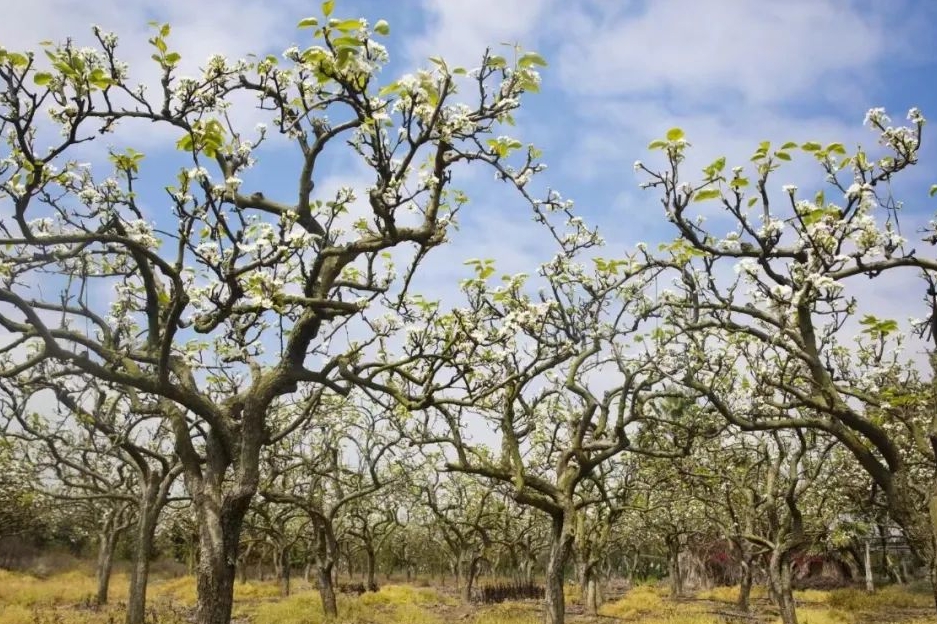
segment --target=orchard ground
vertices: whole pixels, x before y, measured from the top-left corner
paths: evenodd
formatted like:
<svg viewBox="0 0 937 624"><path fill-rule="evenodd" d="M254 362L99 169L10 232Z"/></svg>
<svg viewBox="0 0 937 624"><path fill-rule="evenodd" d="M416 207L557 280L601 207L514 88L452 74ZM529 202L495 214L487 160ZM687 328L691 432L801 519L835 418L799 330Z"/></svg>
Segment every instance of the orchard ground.
<svg viewBox="0 0 937 624"><path fill-rule="evenodd" d="M338 622L345 624L446 624L453 621L469 624L537 624L542 621L541 606L537 601L509 602L496 605L463 604L451 582L443 586L422 580L411 583L388 582L377 593L340 597ZM96 583L90 570L80 568L43 577L0 570L0 624L108 624L121 621L128 582L126 574L114 574L110 605L97 609L91 606ZM579 624L630 622L641 624L716 624L732 622L774 623L778 620L762 588L754 589L752 614L738 614L733 607L738 588L720 587L678 600L671 600L664 585L639 585L606 601L597 617L583 614L576 586L567 586L568 620ZM857 589L795 591L801 624L922 624L933 621L931 597L926 587L884 587L871 595ZM298 579L290 597L280 597L277 582L249 580L236 586L234 623L241 624L318 624L325 621L316 588ZM161 578L151 583L148 620L156 624L183 624L190 621L196 598L193 577Z"/></svg>

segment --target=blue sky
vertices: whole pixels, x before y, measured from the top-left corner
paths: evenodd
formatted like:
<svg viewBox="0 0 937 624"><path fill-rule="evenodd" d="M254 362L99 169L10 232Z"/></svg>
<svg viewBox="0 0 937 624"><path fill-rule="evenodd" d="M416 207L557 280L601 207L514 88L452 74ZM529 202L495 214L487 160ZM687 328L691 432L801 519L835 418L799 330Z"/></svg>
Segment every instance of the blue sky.
<svg viewBox="0 0 937 624"><path fill-rule="evenodd" d="M512 134L543 149L549 168L539 180L573 199L585 220L599 225L611 247L626 252L636 241L660 241L673 236L654 193L640 191L631 165L636 159L651 161L645 145L674 125L683 127L693 146L692 167L726 154L730 164L745 163L759 140L840 141L849 146L873 144L874 138L861 124L867 108L885 105L898 123L912 105L937 119L937 45L937 3L921 0L790 0L783 2L748 0L576 0L406 0L395 2L337 0L336 15L390 21L388 81L425 63L426 56L441 55L454 64L475 66L485 47L513 41L541 53L548 61L541 94L529 97ZM215 51L231 56L282 51L292 44L304 44L304 33L294 28L300 17L319 14L318 2L229 0L122 1L35 0L6 6L0 26L0 44L10 49L35 49L43 39L87 41L92 22L121 35L123 56L136 68L149 66L148 19L173 23L172 46L184 56L184 68L193 70ZM531 271L554 252L519 198L497 187L486 171L483 179L462 181L472 189L473 203L451 245L433 256L424 287L433 288L470 271L461 262L470 257L493 257L504 272ZM937 178L937 150L927 146L922 162L901 190L911 220L924 223L934 213L925 191ZM133 137L149 155L148 163L155 171L174 163L173 143L145 132ZM365 173L338 160L319 183L321 190L366 183ZM873 292L883 309L906 316L906 283L893 281ZM269 149L262 153L264 167L285 171L296 165L291 150ZM813 170L804 158L776 183L810 181ZM154 179L154 189L172 180Z"/></svg>

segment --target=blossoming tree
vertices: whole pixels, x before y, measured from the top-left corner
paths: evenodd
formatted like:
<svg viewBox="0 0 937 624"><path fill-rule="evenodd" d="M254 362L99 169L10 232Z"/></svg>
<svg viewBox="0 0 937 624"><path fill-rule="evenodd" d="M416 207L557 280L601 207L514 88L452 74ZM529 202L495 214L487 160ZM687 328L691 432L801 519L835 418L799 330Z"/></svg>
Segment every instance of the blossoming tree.
<svg viewBox="0 0 937 624"><path fill-rule="evenodd" d="M171 49L170 26L158 26L150 41L160 79L150 87L134 84L118 52L118 38L95 28L96 48L78 48L70 42L45 47L45 54L0 49L0 132L6 145L0 157L0 326L13 338L0 349L0 377L10 382L40 363L53 362L117 387L131 388L155 401L170 426L199 523L198 623L229 622L241 523L259 485L261 448L274 436L267 415L273 407L291 406L297 419L315 417L304 406L324 386L339 394L349 392L339 364L360 359L386 329L366 322L369 307L396 306L425 254L443 243L465 197L451 187L457 164L499 163L508 155L483 139L511 116L524 92L537 89L538 55L486 56L471 73L434 58L431 68L380 86L377 75L388 59L380 38L389 33L388 23L335 18L330 0L322 5L323 16L300 21L310 46L286 50L284 62L272 56L241 62L213 55L195 78L178 76L181 54ZM162 201L143 192L161 172L128 143L107 148L109 164L92 166L79 161L104 134L155 125L186 160L175 176L154 183L167 191ZM328 193L317 187L325 160L341 155L367 170L367 186ZM290 187L260 183L272 174L257 163L259 146L271 142L290 145L298 157L276 167L276 179L291 175ZM252 130L238 125L238 104L252 99L269 124ZM459 81L470 83L468 103L456 101ZM342 339L344 329L360 329L361 339L349 344Z"/></svg>
<svg viewBox="0 0 937 624"><path fill-rule="evenodd" d="M903 350L899 322L873 316L855 283L861 278L879 280L908 271L923 275L921 290L931 305L930 327L935 320L933 277L937 260L920 245L935 243L934 222L924 226L925 236L915 244L903 237L899 221L900 205L891 195L892 183L917 162L925 120L916 108L908 113L909 126L893 126L883 110L872 109L866 119L880 146L849 153L841 143L760 144L747 167L726 168L726 158L717 158L696 179L686 171L688 141L676 127L649 147L663 152L665 164L659 171L638 162L634 168L647 178L643 186L659 191L667 218L679 235L657 258L647 260L673 270L673 290L663 297L673 364L662 372L708 400L728 421L744 430L816 429L834 437L849 450L880 488L893 519L901 526L914 550L935 569L933 545L937 530L937 482L931 481L927 494L916 488L914 466L921 458L933 467L937 445L937 420L905 411L902 419L884 417L902 380L913 378L916 364ZM814 195L806 195L793 185L774 187L778 169L797 152L814 157L826 182Z"/></svg>

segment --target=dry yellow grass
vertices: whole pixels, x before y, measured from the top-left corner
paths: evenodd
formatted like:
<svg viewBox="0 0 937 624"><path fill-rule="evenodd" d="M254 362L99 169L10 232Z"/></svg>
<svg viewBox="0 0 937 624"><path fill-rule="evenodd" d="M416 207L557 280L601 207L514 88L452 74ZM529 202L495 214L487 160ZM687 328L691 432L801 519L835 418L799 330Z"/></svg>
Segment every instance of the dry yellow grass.
<svg viewBox="0 0 937 624"><path fill-rule="evenodd" d="M470 622L474 624L539 624L543 621L540 609L533 605L520 603L507 602L485 608Z"/></svg>
<svg viewBox="0 0 937 624"><path fill-rule="evenodd" d="M445 624L456 619L467 624L539 624L542 617L541 607L533 602L505 603L500 605L467 607L454 598L432 588L409 585L386 585L380 591L359 596L339 596L339 622L346 624ZM123 611L113 604L100 610L86 608L95 590L94 576L81 569L44 578L0 571L0 624L107 624L123 620ZM932 605L930 595L898 587L885 587L871 595L859 590L805 591L795 593L800 624L855 624L866 621L902 621L906 624L924 624L933 618L910 619ZM323 616L318 593L300 581L295 594L282 600L274 582L251 582L235 586L235 614L253 624L331 624ZM672 602L665 586L641 585L629 590L620 600L601 606L600 613L604 616L641 624L719 624L723 620L708 612L712 607L702 602ZM159 624L183 624L196 600L195 581L191 576L154 582L149 591L150 603ZM720 587L697 594L697 598L730 604L736 602L738 587ZM126 599L127 580L125 575L116 574L111 585L112 604ZM764 598L764 588L753 588L753 599ZM573 603L576 596L575 588L569 587L568 602ZM899 617L903 609L907 611L905 618Z"/></svg>
<svg viewBox="0 0 937 624"><path fill-rule="evenodd" d="M380 621L390 624L444 624L444 620L430 610L440 605L450 605L452 601L430 588L420 588L403 585L386 585L377 592L364 594L359 597L338 596L339 620L344 623L355 624L374 621L376 613L380 615ZM244 614L250 616L254 624L319 624L328 621L324 618L318 592L311 590L306 590L280 600L264 602L243 610Z"/></svg>
<svg viewBox="0 0 937 624"><path fill-rule="evenodd" d="M857 618L852 614L841 610L819 607L801 607L797 608L798 624L855 624ZM781 624L780 618L774 620L774 624Z"/></svg>
<svg viewBox="0 0 937 624"><path fill-rule="evenodd" d="M668 596L670 589L648 585L640 585L631 589L619 600L602 606L599 611L600 615L648 624L720 624L721 619L705 612L704 607L696 604L671 601Z"/></svg>
<svg viewBox="0 0 937 624"><path fill-rule="evenodd" d="M917 608L928 608L933 607L933 596L923 593L916 593L897 586L888 586L878 590L871 594L858 589L847 589L831 591L827 601L829 605L846 611L859 612Z"/></svg>
<svg viewBox="0 0 937 624"><path fill-rule="evenodd" d="M93 576L81 571L72 571L41 578L0 570L0 605L8 606L13 605L24 607L45 606L82 603L90 601L94 597L97 587ZM128 580L126 576L118 574L113 576L110 585L110 596L115 600L126 600L128 588Z"/></svg>
<svg viewBox="0 0 937 624"><path fill-rule="evenodd" d="M696 593L696 597L700 599L735 604L739 598L740 587L737 585L733 586L721 586ZM764 587L760 586L752 586L750 597L752 601L759 600L765 597L767 593Z"/></svg>

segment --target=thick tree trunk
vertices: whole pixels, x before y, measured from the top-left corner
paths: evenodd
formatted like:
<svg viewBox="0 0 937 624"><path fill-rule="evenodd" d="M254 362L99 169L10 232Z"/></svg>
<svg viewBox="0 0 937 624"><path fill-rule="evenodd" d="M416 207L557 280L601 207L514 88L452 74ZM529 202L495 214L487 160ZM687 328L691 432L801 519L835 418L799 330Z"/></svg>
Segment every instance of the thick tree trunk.
<svg viewBox="0 0 937 624"><path fill-rule="evenodd" d="M742 573L740 581L740 590L737 605L738 609L743 612L749 612L750 608L750 600L753 581L753 572L751 562L743 562L742 567Z"/></svg>
<svg viewBox="0 0 937 624"><path fill-rule="evenodd" d="M103 606L108 602L109 585L112 571L113 559L118 532L113 525L113 521L108 520L105 529L101 532L100 537L96 571L97 588L95 602L96 606Z"/></svg>
<svg viewBox="0 0 937 624"><path fill-rule="evenodd" d="M367 590L374 592L378 591L378 587L376 579L376 556L373 548L369 547L366 549L367 579Z"/></svg>
<svg viewBox="0 0 937 624"><path fill-rule="evenodd" d="M597 577L594 571L590 568L587 574L584 595L584 606L587 612L597 617L601 600Z"/></svg>
<svg viewBox="0 0 937 624"><path fill-rule="evenodd" d="M197 554L198 550L197 545L197 538L194 537L189 540L188 551L186 554L186 568L188 576L194 576L196 573L198 557Z"/></svg>
<svg viewBox="0 0 937 624"><path fill-rule="evenodd" d="M327 563L323 565L320 564L317 568L318 589L323 607L324 614L328 617L334 618L337 617L337 604L332 579L332 563Z"/></svg>
<svg viewBox="0 0 937 624"><path fill-rule="evenodd" d="M547 624L564 624L565 616L564 574L574 541L574 536L566 530L564 514L557 514L552 517L551 540L551 548L546 573L545 603L546 619Z"/></svg>
<svg viewBox="0 0 937 624"><path fill-rule="evenodd" d="M681 550L678 538L667 538L668 552L668 561L669 579L672 598L679 598L684 594L683 571L680 564L680 554Z"/></svg>
<svg viewBox="0 0 937 624"><path fill-rule="evenodd" d="M196 499L197 511L199 518L199 534L200 554L197 569L196 589L198 599L196 613L196 624L230 624L241 525L251 497L246 497L233 504L227 500L219 505L215 503L216 497L202 493Z"/></svg>
<svg viewBox="0 0 937 624"><path fill-rule="evenodd" d="M466 574L466 580L463 592L463 599L466 603L471 602L474 585L478 571L480 558L476 557L473 557L470 562Z"/></svg>
<svg viewBox="0 0 937 624"><path fill-rule="evenodd" d="M937 607L937 553L934 548L937 548L937 483L933 487L928 504L930 520L932 547L929 553L929 564L931 585L936 609Z"/></svg>
<svg viewBox="0 0 937 624"><path fill-rule="evenodd" d="M291 566L290 557L290 551L288 547L282 547L277 549L277 572L280 590L280 595L285 597L290 595Z"/></svg>
<svg viewBox="0 0 937 624"><path fill-rule="evenodd" d="M136 544L130 582L126 620L127 624L144 624L146 618L145 614L149 568L153 550L154 535L162 505L154 506L148 505L140 510L135 540Z"/></svg>
<svg viewBox="0 0 937 624"><path fill-rule="evenodd" d="M462 588L462 576L463 558L461 552L451 565L455 581L455 588L457 592L461 592Z"/></svg>
<svg viewBox="0 0 937 624"><path fill-rule="evenodd" d="M239 554L238 563L238 570L239 582L242 584L246 584L249 576L249 566L250 556L254 547L255 542L250 542L244 552Z"/></svg>
<svg viewBox="0 0 937 624"><path fill-rule="evenodd" d="M769 581L772 587L772 591L779 609L782 624L797 624L796 610L792 588L792 574L789 556L788 552L775 550L771 556L769 564Z"/></svg>

